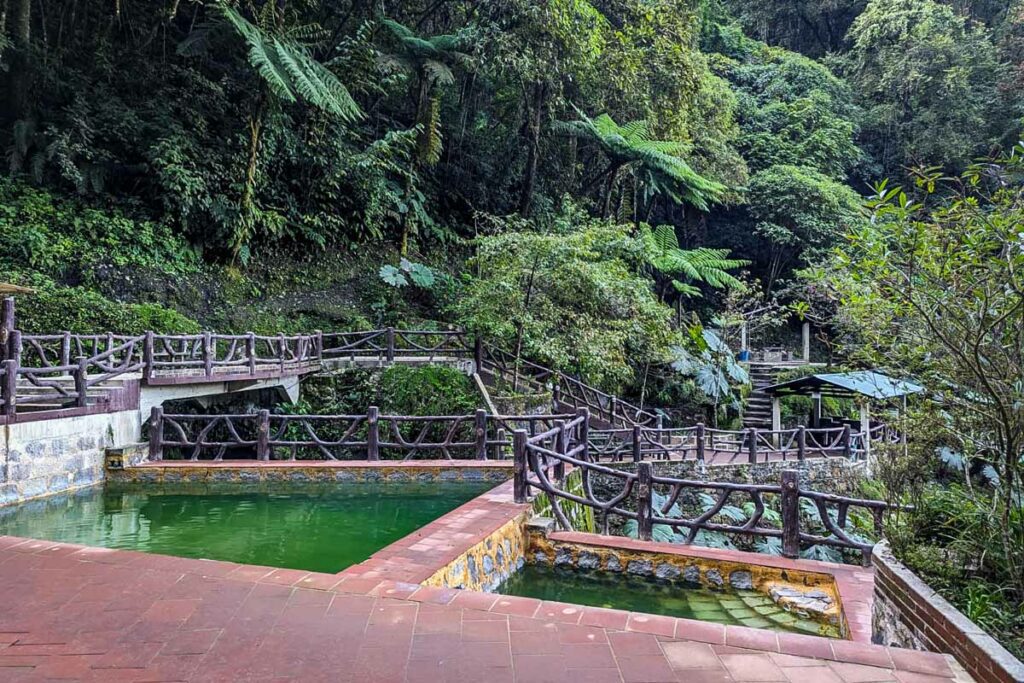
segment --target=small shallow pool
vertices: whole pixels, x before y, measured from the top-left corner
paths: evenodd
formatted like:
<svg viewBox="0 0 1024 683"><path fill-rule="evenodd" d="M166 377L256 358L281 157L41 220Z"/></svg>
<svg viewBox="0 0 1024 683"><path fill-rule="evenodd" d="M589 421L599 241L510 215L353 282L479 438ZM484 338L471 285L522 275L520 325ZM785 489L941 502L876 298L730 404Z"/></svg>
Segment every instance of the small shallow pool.
<svg viewBox="0 0 1024 683"><path fill-rule="evenodd" d="M332 573L363 561L379 550L495 486L485 482L376 483L361 482L316 486L288 486L284 491L236 487L206 491L164 484L156 488L95 487L0 509L0 535L13 535L102 547Z"/></svg>
<svg viewBox="0 0 1024 683"><path fill-rule="evenodd" d="M676 583L667 583L625 574L606 572L583 572L533 564L523 566L495 591L501 594L676 617L773 630L839 637L839 631L835 626L800 617L782 609L768 596L757 591L741 590L716 591L698 586Z"/></svg>

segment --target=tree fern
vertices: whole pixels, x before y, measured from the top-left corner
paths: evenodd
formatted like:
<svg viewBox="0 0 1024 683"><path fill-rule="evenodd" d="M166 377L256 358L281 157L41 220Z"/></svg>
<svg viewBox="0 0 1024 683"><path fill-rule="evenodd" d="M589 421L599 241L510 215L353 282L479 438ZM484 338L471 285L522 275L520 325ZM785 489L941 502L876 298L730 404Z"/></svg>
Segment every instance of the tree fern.
<svg viewBox="0 0 1024 683"><path fill-rule="evenodd" d="M281 100L291 103L301 100L345 121L355 121L363 115L346 88L331 71L314 59L303 45L288 37L273 35L250 22L231 7L219 3L219 9L226 22L246 43L249 63L260 75L272 93ZM303 26L298 35L309 35L310 29Z"/></svg>
<svg viewBox="0 0 1024 683"><path fill-rule="evenodd" d="M632 169L638 175L648 201L654 194L663 194L677 203L688 203L705 212L712 203L720 202L726 189L724 185L702 176L691 168L684 158L689 152L689 146L683 142L655 140L647 121L639 120L619 125L606 112L591 119L577 109L578 120L556 123L555 130L594 142L609 159L610 165L606 173L610 174L606 191L606 213L615 174L624 167Z"/></svg>
<svg viewBox="0 0 1024 683"><path fill-rule="evenodd" d="M743 289L743 283L728 271L748 265L749 261L729 257L729 250L702 247L690 250L680 249L674 226L661 225L652 230L647 226L641 227L641 236L645 249L645 257L652 268L672 277L671 283L674 289L683 296L690 297L700 296L700 290L694 283L703 283L718 289Z"/></svg>

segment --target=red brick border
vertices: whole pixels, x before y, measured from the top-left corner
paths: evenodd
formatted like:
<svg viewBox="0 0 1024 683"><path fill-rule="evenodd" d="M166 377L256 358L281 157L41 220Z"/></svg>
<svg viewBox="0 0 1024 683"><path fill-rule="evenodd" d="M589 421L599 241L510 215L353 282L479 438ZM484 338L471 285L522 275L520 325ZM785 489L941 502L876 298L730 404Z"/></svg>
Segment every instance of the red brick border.
<svg viewBox="0 0 1024 683"><path fill-rule="evenodd" d="M904 627L909 630L918 641L931 651L949 653L980 683L1016 683L1024 681L1024 664L960 612L893 556L886 543L877 545L872 558L876 572L874 592L877 599L893 607Z"/></svg>

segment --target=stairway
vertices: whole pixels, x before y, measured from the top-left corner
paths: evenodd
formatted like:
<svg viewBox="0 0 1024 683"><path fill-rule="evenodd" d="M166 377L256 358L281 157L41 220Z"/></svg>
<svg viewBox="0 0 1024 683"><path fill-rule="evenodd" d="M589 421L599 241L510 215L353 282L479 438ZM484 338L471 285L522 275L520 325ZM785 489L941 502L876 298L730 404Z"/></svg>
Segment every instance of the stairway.
<svg viewBox="0 0 1024 683"><path fill-rule="evenodd" d="M778 372L784 368L770 364L753 364L749 365L749 374L752 386L752 390L747 399L743 419L743 428L771 429L771 398L760 390L776 383Z"/></svg>
<svg viewBox="0 0 1024 683"><path fill-rule="evenodd" d="M44 377L40 380L49 386L36 386L23 378L19 378L16 387L17 407L19 413L28 413L61 410L77 407L74 378L68 375ZM99 383L88 388L86 406L108 405L121 402L125 399L126 384L130 382L138 382L140 375L123 375ZM52 385L56 385L71 394L70 398L56 395Z"/></svg>

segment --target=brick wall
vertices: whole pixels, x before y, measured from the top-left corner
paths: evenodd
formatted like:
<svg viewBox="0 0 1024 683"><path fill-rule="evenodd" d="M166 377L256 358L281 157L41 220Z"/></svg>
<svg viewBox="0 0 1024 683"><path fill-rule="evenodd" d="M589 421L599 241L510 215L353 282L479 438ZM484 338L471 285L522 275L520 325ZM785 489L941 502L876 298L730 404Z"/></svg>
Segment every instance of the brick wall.
<svg viewBox="0 0 1024 683"><path fill-rule="evenodd" d="M884 542L876 546L872 562L875 568L874 599L872 611L873 639L879 644L951 654L978 683L1007 683L1024 681L1024 664L944 599L906 567L896 560Z"/></svg>

